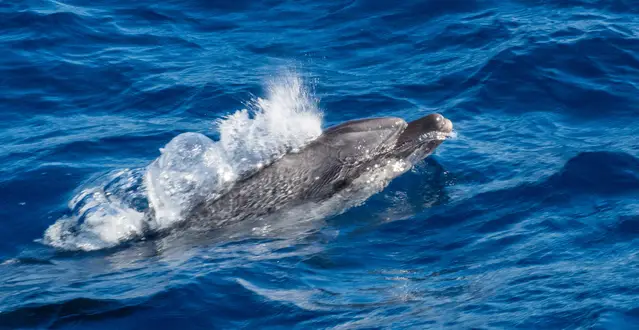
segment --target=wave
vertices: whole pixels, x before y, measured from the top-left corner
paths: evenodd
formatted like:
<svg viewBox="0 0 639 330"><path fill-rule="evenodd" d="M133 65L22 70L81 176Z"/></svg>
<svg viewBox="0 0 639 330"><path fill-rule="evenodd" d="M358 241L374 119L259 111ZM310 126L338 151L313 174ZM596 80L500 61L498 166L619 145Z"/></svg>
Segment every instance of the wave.
<svg viewBox="0 0 639 330"><path fill-rule="evenodd" d="M53 247L70 250L94 250L112 247L131 239L142 237L147 233L167 229L184 220L183 214L198 201L218 198L230 190L237 181L257 171L289 152L294 152L321 135L322 115L317 101L299 76L293 73L287 73L267 82L267 98L255 98L246 103L247 107L216 122L216 130L220 139L214 140L203 134L190 132L181 134L172 139L161 151L161 155L147 167L142 169L127 169L108 174L89 183L69 202L70 214L58 220L45 231L42 242Z"/></svg>
<svg viewBox="0 0 639 330"><path fill-rule="evenodd" d="M48 327L58 327L66 323L72 322L92 320L96 321L130 314L141 308L136 305L139 303L124 303L116 300L84 298L76 298L71 300L48 304L25 306L15 310L6 312L0 312L0 325L10 328L21 328L26 327L33 328Z"/></svg>

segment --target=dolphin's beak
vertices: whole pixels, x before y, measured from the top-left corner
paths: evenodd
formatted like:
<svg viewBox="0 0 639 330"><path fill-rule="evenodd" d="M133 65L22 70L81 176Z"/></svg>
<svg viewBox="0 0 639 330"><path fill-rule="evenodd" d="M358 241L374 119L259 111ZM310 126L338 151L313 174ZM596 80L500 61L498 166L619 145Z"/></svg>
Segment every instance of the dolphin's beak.
<svg viewBox="0 0 639 330"><path fill-rule="evenodd" d="M398 139L396 145L399 146L409 143L414 143L422 136L427 133L442 133L446 136L451 133L453 129L453 125L451 121L440 114L435 113L410 122L409 123Z"/></svg>
<svg viewBox="0 0 639 330"><path fill-rule="evenodd" d="M442 116L444 123L441 128L440 131L440 132L444 133L449 134L451 133L453 129L453 125L451 121L449 119L445 118Z"/></svg>

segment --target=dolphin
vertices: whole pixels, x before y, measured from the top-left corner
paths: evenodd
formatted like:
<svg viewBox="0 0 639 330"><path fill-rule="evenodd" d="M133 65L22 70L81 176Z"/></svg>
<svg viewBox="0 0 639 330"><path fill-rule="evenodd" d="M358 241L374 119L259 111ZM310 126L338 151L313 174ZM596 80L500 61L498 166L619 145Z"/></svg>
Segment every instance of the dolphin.
<svg viewBox="0 0 639 330"><path fill-rule="evenodd" d="M431 114L408 123L403 119L394 117L372 118L349 121L327 129L315 140L297 152L289 153L268 166L236 183L233 188L224 195L216 199L205 200L198 203L185 214L186 222L202 227L213 228L250 219L256 219L307 203L321 203L337 195L349 200L349 191L357 190L357 185L362 185L364 176L370 178L383 172L382 181L387 183L430 155L450 134L453 128L452 122L440 114ZM370 190L358 199L365 200L378 191Z"/></svg>

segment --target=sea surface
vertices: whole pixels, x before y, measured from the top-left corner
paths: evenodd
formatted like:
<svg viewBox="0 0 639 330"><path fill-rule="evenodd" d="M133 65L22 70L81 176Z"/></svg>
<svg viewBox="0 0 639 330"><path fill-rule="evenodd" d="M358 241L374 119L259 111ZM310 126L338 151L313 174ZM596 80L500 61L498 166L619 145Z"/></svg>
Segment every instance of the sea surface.
<svg viewBox="0 0 639 330"><path fill-rule="evenodd" d="M430 0L393 2L377 0L328 1L82 0L0 0L0 328L5 329L570 329L639 329L639 4L629 0ZM150 236L144 215L153 206L158 217L150 229L169 228L193 199L223 193L237 180L289 152L300 150L325 128L352 119L394 115L411 121L436 111L453 121L456 133L431 156L365 202L334 215L318 213L313 221L301 220L308 214L292 213L251 226L216 230L193 236L174 231L170 236Z"/></svg>

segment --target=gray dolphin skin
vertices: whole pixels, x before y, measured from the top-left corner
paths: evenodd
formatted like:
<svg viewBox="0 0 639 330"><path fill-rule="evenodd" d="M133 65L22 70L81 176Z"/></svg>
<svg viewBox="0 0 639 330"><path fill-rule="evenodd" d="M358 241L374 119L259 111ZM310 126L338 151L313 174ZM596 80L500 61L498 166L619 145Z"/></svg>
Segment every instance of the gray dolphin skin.
<svg viewBox="0 0 639 330"><path fill-rule="evenodd" d="M403 161L409 167L422 160L432 153L446 138L452 131L452 122L439 114L431 114L409 123L400 118L391 117L353 120L330 128L324 131L322 135L298 152L288 154L256 173L236 183L230 191L220 198L201 202L184 216L187 222L209 227L217 227L253 218L259 218L298 205L309 202L321 202L346 189L359 177L373 168L378 168L393 161ZM397 177L404 172L398 171Z"/></svg>

